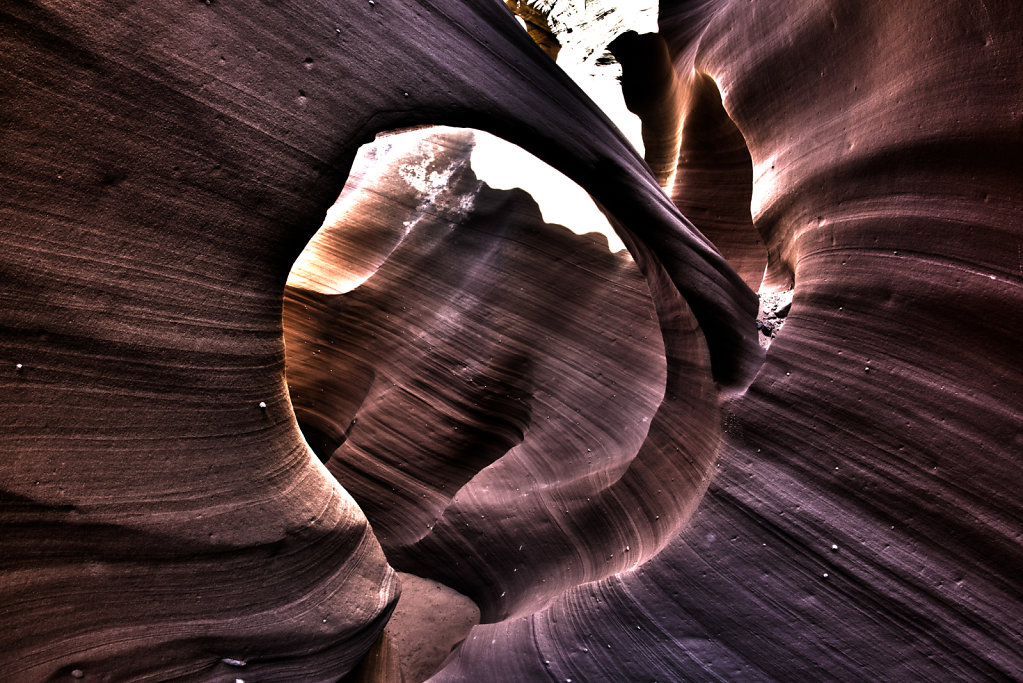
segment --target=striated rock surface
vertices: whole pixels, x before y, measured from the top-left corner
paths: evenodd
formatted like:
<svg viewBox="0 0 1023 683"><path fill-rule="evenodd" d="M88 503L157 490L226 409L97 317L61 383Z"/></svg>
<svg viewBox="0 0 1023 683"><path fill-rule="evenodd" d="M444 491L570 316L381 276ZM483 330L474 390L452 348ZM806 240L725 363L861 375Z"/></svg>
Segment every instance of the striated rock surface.
<svg viewBox="0 0 1023 683"><path fill-rule="evenodd" d="M1023 677L1023 511L1021 507L1023 280L1021 208L1023 133L1023 9L1010 0L887 5L779 0L662 0L659 38L673 69L639 86L658 177L522 30L500 1L139 5L13 1L1 8L0 294L0 679L396 680L426 674L464 629L417 641L428 621L384 632L400 590L394 567L465 593L482 615L433 680L1015 680ZM337 200L359 146L384 130L438 123L483 128L519 144L576 179L608 211L632 258L545 222L525 193L487 188L467 167L469 136L447 132L377 154ZM766 265L765 290L793 290L792 306L761 367L752 294ZM289 270L326 215L329 220L286 288ZM401 646L425 653L403 664Z"/></svg>
<svg viewBox="0 0 1023 683"><path fill-rule="evenodd" d="M505 0L505 4L521 19L528 34L544 51L552 59L556 61L561 48L561 43L557 38L548 20L549 10L538 9L524 0Z"/></svg>
<svg viewBox="0 0 1023 683"><path fill-rule="evenodd" d="M435 198L391 257L363 285L345 295L326 295L295 286L286 292L284 318L288 351L288 378L298 419L329 467L365 511L391 563L399 569L444 582L476 600L485 622L533 611L571 587L633 567L660 548L692 510L704 490L718 438L718 397L710 378L707 350L684 303L664 289L656 307L648 284L626 253L610 254L602 237L578 236L543 222L534 203L522 192L495 191L476 181L466 163L472 134L440 133L423 139L421 151L406 158L408 170L430 155L422 174L448 177L448 189ZM324 227L315 242L339 243L381 199L398 206L413 190L399 177L349 199L355 207L342 223Z"/></svg>
<svg viewBox="0 0 1023 683"><path fill-rule="evenodd" d="M759 362L751 316L756 301L710 245L682 218L606 118L540 53L501 4L445 2L237 5L223 3L150 6L104 3L53 4L18 0L1 9L3 95L2 314L2 396L0 538L0 677L10 681L62 677L334 680L352 668L379 636L397 594L397 583L364 516L302 441L285 385L281 303L287 272L341 190L357 146L381 130L441 121L477 125L521 143L584 184L621 223L647 281L663 288L659 325L670 330L683 311L675 286L685 293L710 347L715 378L736 390L747 385Z"/></svg>
<svg viewBox="0 0 1023 683"><path fill-rule="evenodd" d="M713 78L705 73L689 71L684 79L680 76L676 81L686 93L677 159L678 163L670 193L674 202L718 248L736 270L751 287L759 288L767 265L767 254L758 226L754 225L750 209L753 187L753 168L751 156L742 133L724 109L720 92Z"/></svg>
<svg viewBox="0 0 1023 683"><path fill-rule="evenodd" d="M770 256L766 284L774 290L795 286L791 311L750 391L726 404L725 439L715 478L690 525L657 556L632 572L577 588L541 614L478 628L437 680L472 680L498 674L518 680L1017 680L1023 673L1020 466L1023 372L1017 347L1023 331L1023 266L1019 260L1022 111L1020 106L1023 17L1014 3L908 3L897 8L799 2L663 2L661 22L685 96L705 111L687 115L674 197L751 279L762 239ZM753 168L751 221L758 233L742 241L739 130ZM507 653L492 643L533 644ZM721 147L718 155L703 151L711 141Z"/></svg>

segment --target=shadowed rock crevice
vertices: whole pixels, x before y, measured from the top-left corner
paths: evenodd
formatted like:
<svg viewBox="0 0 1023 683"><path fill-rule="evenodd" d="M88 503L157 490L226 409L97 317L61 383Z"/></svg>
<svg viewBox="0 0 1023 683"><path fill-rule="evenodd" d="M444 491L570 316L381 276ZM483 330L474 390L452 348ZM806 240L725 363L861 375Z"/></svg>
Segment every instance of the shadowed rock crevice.
<svg viewBox="0 0 1023 683"><path fill-rule="evenodd" d="M693 72L686 95L677 171L671 195L676 205L715 245L751 288L759 289L767 263L767 256L763 241L754 225L750 211L753 188L753 169L751 157L742 134L723 107L720 90L708 74Z"/></svg>

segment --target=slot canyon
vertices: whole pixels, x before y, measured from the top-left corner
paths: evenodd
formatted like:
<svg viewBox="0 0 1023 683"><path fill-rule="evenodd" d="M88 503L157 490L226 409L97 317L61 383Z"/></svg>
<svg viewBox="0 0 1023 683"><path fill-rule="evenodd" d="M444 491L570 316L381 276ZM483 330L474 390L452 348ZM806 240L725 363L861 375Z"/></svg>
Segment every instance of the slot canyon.
<svg viewBox="0 0 1023 683"><path fill-rule="evenodd" d="M1023 5L1016 0L633 0L280 0L143 3L102 0L5 0L0 22L0 681L452 682L911 681L1023 681Z"/></svg>

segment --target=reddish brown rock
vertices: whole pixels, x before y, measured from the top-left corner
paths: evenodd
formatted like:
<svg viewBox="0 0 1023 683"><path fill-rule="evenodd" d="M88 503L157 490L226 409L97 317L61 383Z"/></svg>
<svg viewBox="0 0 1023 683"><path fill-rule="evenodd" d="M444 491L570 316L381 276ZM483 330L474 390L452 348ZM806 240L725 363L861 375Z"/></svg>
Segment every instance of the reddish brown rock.
<svg viewBox="0 0 1023 683"><path fill-rule="evenodd" d="M516 680L1016 680L1023 671L1023 626L1019 497L1023 374L1016 348L1023 333L1019 244L1021 116L1023 17L1015 3L911 3L895 7L793 2L662 3L661 23L681 80L694 71L719 85L724 110L746 142L754 168L752 220L769 249L768 285L796 287L792 310L752 388L726 405L725 442L718 473L691 524L666 550L634 572L583 587L533 617L477 628L439 680L468 680L501 674ZM715 169L681 168L675 198L688 187L710 188ZM491 642L534 643L528 652L504 656Z"/></svg>
<svg viewBox="0 0 1023 683"><path fill-rule="evenodd" d="M447 1L437 3L348 2L334 5L195 3L149 7L108 3L53 5L18 0L2 9L3 137L2 353L2 506L0 510L0 677L30 681L80 671L86 676L331 680L347 672L376 639L398 591L392 574L360 511L302 443L286 390L280 312L287 271L341 189L357 146L381 130L441 121L477 125L519 142L574 176L628 227L649 282L660 282L662 267L687 297L711 346L716 379L733 388L745 387L758 364L750 294L713 249L684 221L604 117L539 52L502 5Z"/></svg>
<svg viewBox="0 0 1023 683"><path fill-rule="evenodd" d="M394 678L396 655L378 639L398 591L386 559L459 587L480 603L485 620L446 663L437 680L932 680L1017 679L1023 670L1019 476L1023 260L1020 256L1022 12L1012 1L859 5L791 0L664 2L660 19L686 113L673 201L695 215L750 283L767 248L767 286L796 289L792 308L760 374L752 296L706 240L693 231L622 139L531 42L500 3L376 1L323 5L50 5L19 1L0 9L4 188L0 370L0 678L23 681L65 677L337 680L378 642L363 671ZM390 222L402 211L366 199L357 249L324 253L322 261L359 254L349 273L369 280L348 295L289 291L289 328L314 345L341 320L347 343L321 362L311 347L290 373L302 419L331 470L320 466L301 440L285 384L281 308L287 271L339 193L358 145L383 130L436 122L483 127L517 142L575 177L608 209L631 249L634 265L541 222L526 196L470 186L476 205L453 228L431 218L411 237ZM610 460L583 464L580 453L602 419ZM600 337L619 325L635 333L621 354ZM629 387L629 400L608 404L606 378ZM333 478L348 479L374 527ZM707 468L717 472L695 516L682 526L701 497ZM470 350L479 373L457 374ZM734 393L719 417L718 388ZM582 298L599 293L608 315Z"/></svg>
<svg viewBox="0 0 1023 683"><path fill-rule="evenodd" d="M285 317L289 382L299 421L339 480L359 501L394 567L452 585L478 602L485 622L533 611L571 587L638 565L672 536L703 493L718 440L718 398L710 378L706 349L684 304L664 285L658 295L661 315L637 266L625 253L611 254L603 242L543 223L535 204L521 192L494 191L477 181L464 161L472 136L447 133L423 140L431 160L423 174L453 167L447 191L433 197L428 213L402 221L415 227L366 283L345 295L328 295L294 287L285 294ZM325 228L316 240L339 245L382 199L393 205L418 206L409 185L395 178L347 198L353 207L343 222ZM425 151L406 157L409 170Z"/></svg>

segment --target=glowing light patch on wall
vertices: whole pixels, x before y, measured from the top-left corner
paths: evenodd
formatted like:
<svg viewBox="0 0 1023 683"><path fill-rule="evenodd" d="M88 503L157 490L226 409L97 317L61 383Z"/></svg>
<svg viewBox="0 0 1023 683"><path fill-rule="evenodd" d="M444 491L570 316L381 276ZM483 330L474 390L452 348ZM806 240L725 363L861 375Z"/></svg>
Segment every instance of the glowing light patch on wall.
<svg viewBox="0 0 1023 683"><path fill-rule="evenodd" d="M754 176L750 206L752 218L755 222L772 203L777 192L778 174L775 168L776 157L772 157L754 165Z"/></svg>
<svg viewBox="0 0 1023 683"><path fill-rule="evenodd" d="M363 185L370 185L382 177L395 177L404 183L407 189L406 196L418 198L417 204L402 225L402 236L392 246L392 250L413 230L418 222L427 216L430 208L446 190L456 167L450 166L435 171L433 163L440 148L429 139L439 128L423 128L397 133L385 133L360 148L353 163L349 178L338 199L326 214L323 224L340 230L346 225L348 214L359 200L359 192ZM326 294L342 294L360 286L376 269L358 268L337 258L318 234L308 244L294 264L287 284ZM464 214L471 210L473 197L469 196L461 206L445 208Z"/></svg>

